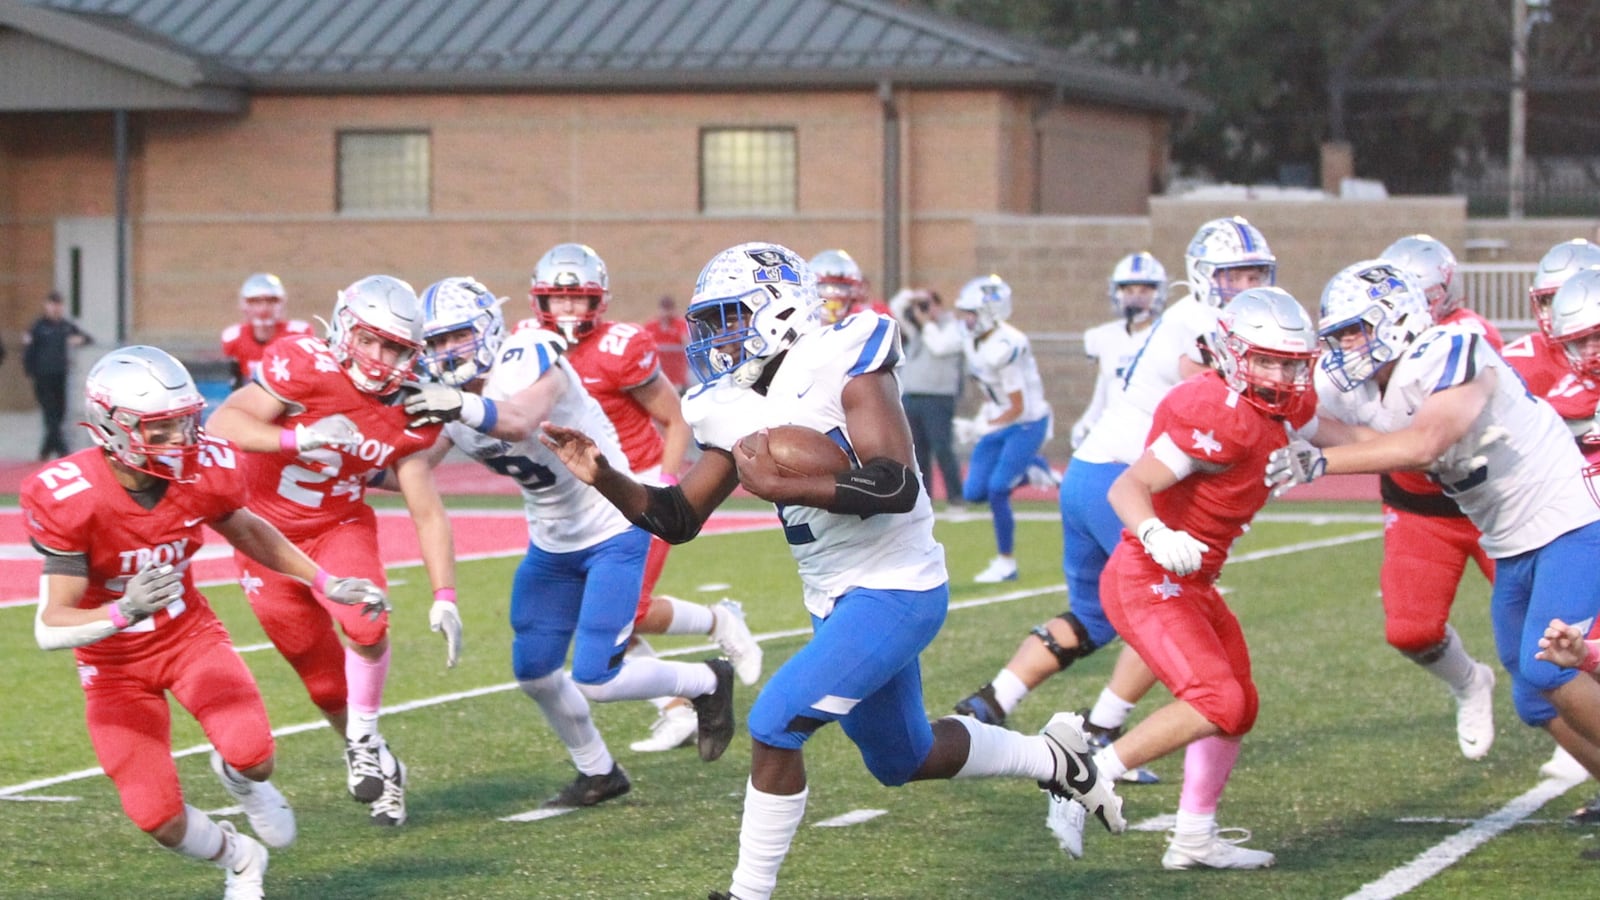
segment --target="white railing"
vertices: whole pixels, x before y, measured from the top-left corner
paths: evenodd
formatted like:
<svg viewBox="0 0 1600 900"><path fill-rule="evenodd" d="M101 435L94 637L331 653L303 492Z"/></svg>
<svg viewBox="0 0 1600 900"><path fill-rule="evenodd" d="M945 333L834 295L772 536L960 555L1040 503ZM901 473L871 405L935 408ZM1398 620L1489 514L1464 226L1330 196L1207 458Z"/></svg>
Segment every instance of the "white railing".
<svg viewBox="0 0 1600 900"><path fill-rule="evenodd" d="M1531 263L1467 263L1459 266L1457 275L1462 278L1465 295L1472 308L1490 320L1504 332L1524 333L1535 328L1528 299L1528 288L1536 271L1536 265Z"/></svg>

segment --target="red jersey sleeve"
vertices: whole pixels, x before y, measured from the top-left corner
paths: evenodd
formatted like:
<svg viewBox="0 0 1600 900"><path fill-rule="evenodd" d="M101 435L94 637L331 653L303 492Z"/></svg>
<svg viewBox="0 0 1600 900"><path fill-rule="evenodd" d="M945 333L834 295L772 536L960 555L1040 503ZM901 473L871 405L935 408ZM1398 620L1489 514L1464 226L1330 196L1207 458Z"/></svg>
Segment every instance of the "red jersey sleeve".
<svg viewBox="0 0 1600 900"><path fill-rule="evenodd" d="M1163 435L1167 436L1177 448L1189 456L1215 466L1232 466L1253 454L1257 431L1253 422L1260 416L1241 396L1227 387L1216 373L1208 372L1190 378L1173 388L1156 409L1149 443ZM1248 415L1232 414L1241 410Z"/></svg>
<svg viewBox="0 0 1600 900"><path fill-rule="evenodd" d="M44 549L63 554L87 554L93 529L91 525L95 507L95 491L80 463L82 454L102 452L97 448L91 448L60 460L38 471L24 483L20 496L25 528L31 540Z"/></svg>
<svg viewBox="0 0 1600 900"><path fill-rule="evenodd" d="M325 342L310 335L286 335L270 343L263 352L260 371L256 376L257 383L295 410L313 406L321 394L329 373L340 373L340 367Z"/></svg>

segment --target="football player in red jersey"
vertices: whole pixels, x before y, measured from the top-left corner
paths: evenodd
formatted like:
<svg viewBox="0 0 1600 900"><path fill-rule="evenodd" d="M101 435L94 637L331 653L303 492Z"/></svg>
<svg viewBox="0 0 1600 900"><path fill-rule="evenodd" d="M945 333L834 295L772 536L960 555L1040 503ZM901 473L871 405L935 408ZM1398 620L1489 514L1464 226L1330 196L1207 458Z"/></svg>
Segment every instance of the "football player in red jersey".
<svg viewBox="0 0 1600 900"><path fill-rule="evenodd" d="M363 501L369 474L391 468L415 525L434 598L429 623L447 639L447 665L454 666L460 649L460 619L455 607L454 554L450 524L424 453L439 435L439 425L410 426L398 393L422 344L423 312L414 290L400 279L378 274L358 280L338 294L327 341L310 336L286 337L268 346L257 380L234 392L209 420L209 429L246 449L252 508L321 564L387 584L378 546L375 512ZM372 620L348 609L321 603L300 583L260 569L247 558L236 555L247 596L266 633L303 680L314 703L346 741L347 786L353 798L371 805L371 822L381 825L403 825L405 771L378 731L378 715L390 660L387 615ZM336 622L349 642L343 647L332 625Z"/></svg>
<svg viewBox="0 0 1600 900"><path fill-rule="evenodd" d="M888 305L871 300L868 282L859 265L849 253L841 249L826 249L809 259L808 264L817 277L818 291L822 301L821 317L824 325L832 325L854 313L868 310L885 315L893 315Z"/></svg>
<svg viewBox="0 0 1600 900"><path fill-rule="evenodd" d="M1211 346L1217 370L1199 374L1175 386L1158 404L1144 454L1113 482L1107 497L1126 529L1101 577L1102 602L1112 625L1176 697L1094 757L1102 777L1112 777L1186 746L1177 824L1161 863L1167 868L1261 868L1274 864L1274 855L1219 836L1215 813L1245 735L1255 722L1258 700L1243 632L1214 585L1232 544L1270 497L1260 475L1272 450L1288 445L1288 429L1306 426L1316 411L1311 376L1317 350L1316 325L1293 297L1274 286L1242 291L1224 306Z"/></svg>
<svg viewBox="0 0 1600 900"><path fill-rule="evenodd" d="M689 386L688 364L685 349L690 337L687 321L678 309L675 300L669 295L663 295L658 302L658 315L643 326L655 342L662 373L680 394Z"/></svg>
<svg viewBox="0 0 1600 900"><path fill-rule="evenodd" d="M1384 555L1380 570L1380 589L1385 617L1385 638L1392 647L1446 684L1457 703L1457 747L1467 759L1481 759L1488 753L1495 736L1493 717L1494 669L1470 655L1449 619L1455 596L1470 560L1492 584L1495 571L1493 562L1478 543L1481 534L1439 484L1420 471L1396 471L1379 475L1384 517ZM1435 324L1452 324L1480 334L1499 352L1504 342L1496 326L1463 304L1464 293L1454 254L1441 241L1423 233L1397 239L1379 255L1411 275L1424 294ZM1332 397L1339 393L1323 372L1318 374L1318 393Z"/></svg>
<svg viewBox="0 0 1600 900"><path fill-rule="evenodd" d="M221 334L222 353L230 361L234 389L242 386L255 376L265 347L274 340L286 334L311 334L310 324L304 320L283 318L286 295L281 279L272 273L257 273L249 276L240 287L239 300L243 320L225 327Z"/></svg>
<svg viewBox="0 0 1600 900"><path fill-rule="evenodd" d="M314 585L334 603L352 603L376 616L386 607L382 591L361 579L332 579L265 521L243 508L247 488L234 446L199 431L203 399L182 364L158 348L136 345L111 352L94 365L86 379L85 422L96 444L41 469L24 484L20 495L30 539L45 558L43 586L35 622L35 638L43 650L73 648L85 697L86 724L98 759L117 788L127 817L165 847L185 856L215 863L226 871L228 897L261 897L269 847L286 847L297 835L293 812L269 779L274 767L274 742L258 687L188 570L210 525L243 553L287 578ZM259 842L185 804L171 747L169 694L197 719L214 745L211 767L244 810Z"/></svg>
<svg viewBox="0 0 1600 900"><path fill-rule="evenodd" d="M653 336L638 325L607 320L604 315L610 301L608 270L603 260L590 246L567 242L551 248L537 261L529 295L540 326L564 336L568 344L565 356L615 428L630 470L647 484L675 484L690 442L690 429L684 419L677 391L661 372ZM652 538L635 623L635 634L699 634L711 636L727 654L743 684L755 684L761 673L762 650L751 636L738 603L727 599L709 607L654 592L671 546L657 536ZM630 745L637 752L664 751L689 744L698 729L691 704L685 698L658 698L660 714L649 737ZM629 653L650 653L649 644L637 637Z"/></svg>

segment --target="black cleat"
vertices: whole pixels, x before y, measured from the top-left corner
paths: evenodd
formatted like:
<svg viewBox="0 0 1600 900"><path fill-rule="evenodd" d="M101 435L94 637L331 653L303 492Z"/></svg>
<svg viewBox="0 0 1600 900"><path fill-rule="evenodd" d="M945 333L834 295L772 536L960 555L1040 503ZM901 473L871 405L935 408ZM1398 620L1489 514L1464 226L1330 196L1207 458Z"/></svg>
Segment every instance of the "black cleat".
<svg viewBox="0 0 1600 900"><path fill-rule="evenodd" d="M585 775L580 772L575 780L543 804L542 808L576 808L593 806L605 801L628 793L631 789L631 783L624 769L615 762L610 772L596 775Z"/></svg>
<svg viewBox="0 0 1600 900"><path fill-rule="evenodd" d="M1001 709L995 697L992 684L986 684L976 692L956 704L953 709L957 715L969 716L983 723L1002 727L1007 716Z"/></svg>
<svg viewBox="0 0 1600 900"><path fill-rule="evenodd" d="M1567 817L1566 822L1570 825L1579 825L1584 826L1600 824L1600 795L1596 795L1593 799Z"/></svg>
<svg viewBox="0 0 1600 900"><path fill-rule="evenodd" d="M716 677L716 687L712 692L691 699L698 718L697 744L700 758L708 762L718 759L726 749L733 737L735 725L733 703L733 691L734 671L732 664L726 659L713 659L705 662Z"/></svg>

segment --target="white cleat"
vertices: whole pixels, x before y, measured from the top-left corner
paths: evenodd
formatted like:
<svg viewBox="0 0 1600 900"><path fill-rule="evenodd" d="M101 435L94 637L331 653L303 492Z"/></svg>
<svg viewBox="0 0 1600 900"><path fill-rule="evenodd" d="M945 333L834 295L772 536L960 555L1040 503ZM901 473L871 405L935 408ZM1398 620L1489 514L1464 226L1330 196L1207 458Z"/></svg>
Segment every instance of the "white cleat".
<svg viewBox="0 0 1600 900"><path fill-rule="evenodd" d="M297 832L295 814L280 791L269 782L255 782L241 775L224 761L218 752L213 750L210 756L210 766L227 792L244 810L252 830L265 846L276 848L286 847L294 842Z"/></svg>
<svg viewBox="0 0 1600 900"><path fill-rule="evenodd" d="M1558 745L1550 759L1542 765L1539 771L1542 776L1577 783L1589 778L1589 774L1582 764L1567 751Z"/></svg>
<svg viewBox="0 0 1600 900"><path fill-rule="evenodd" d="M630 743L630 750L643 753L664 752L693 744L698 731L698 717L692 706L670 706L661 713L651 727L651 737Z"/></svg>
<svg viewBox="0 0 1600 900"><path fill-rule="evenodd" d="M377 826L396 827L403 825L407 819L405 800L406 765L390 756L395 765L395 770L384 775L382 792L377 800L370 805L369 823Z"/></svg>
<svg viewBox="0 0 1600 900"><path fill-rule="evenodd" d="M982 584L1016 580L1018 576L1018 568L1015 559L996 556L991 560L986 568L973 578L973 582Z"/></svg>
<svg viewBox="0 0 1600 900"><path fill-rule="evenodd" d="M1209 835L1192 843L1173 835L1162 858L1163 868L1174 870L1197 868L1228 869L1258 869L1275 865L1275 855L1270 852L1246 848L1239 845L1251 837L1249 830L1239 828L1219 829L1213 828ZM1228 832L1231 836L1223 837L1223 832Z"/></svg>
<svg viewBox="0 0 1600 900"><path fill-rule="evenodd" d="M735 674L744 685L754 685L761 676L763 657L762 649L749 630L741 605L735 600L725 598L710 607L714 617L714 624L711 636L734 666Z"/></svg>
<svg viewBox="0 0 1600 900"><path fill-rule="evenodd" d="M1493 691L1496 681L1495 675L1490 666L1476 662L1472 681L1465 695L1458 697L1457 724L1458 743L1462 753L1469 760L1482 759L1488 752L1495 738L1493 718Z"/></svg>
<svg viewBox="0 0 1600 900"><path fill-rule="evenodd" d="M1081 859L1084 851L1084 835L1087 813L1086 809L1076 800L1067 799L1048 793L1048 808L1046 824L1062 850L1074 859Z"/></svg>
<svg viewBox="0 0 1600 900"><path fill-rule="evenodd" d="M264 896L264 878L270 858L267 849L254 839L238 833L232 822L222 821L217 824L225 833L223 858L232 863L218 863L226 871L226 883L224 900L261 900Z"/></svg>
<svg viewBox="0 0 1600 900"><path fill-rule="evenodd" d="M1122 800L1115 793L1112 780L1099 777L1088 741L1082 730L1082 718L1073 713L1060 712L1051 717L1041 733L1052 754L1055 774L1050 780L1039 782L1040 786L1055 796L1077 800L1089 812L1094 814L1111 833L1120 833L1126 830L1127 824L1121 812Z"/></svg>

